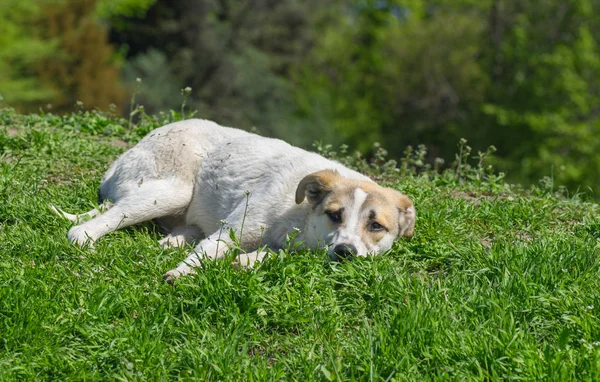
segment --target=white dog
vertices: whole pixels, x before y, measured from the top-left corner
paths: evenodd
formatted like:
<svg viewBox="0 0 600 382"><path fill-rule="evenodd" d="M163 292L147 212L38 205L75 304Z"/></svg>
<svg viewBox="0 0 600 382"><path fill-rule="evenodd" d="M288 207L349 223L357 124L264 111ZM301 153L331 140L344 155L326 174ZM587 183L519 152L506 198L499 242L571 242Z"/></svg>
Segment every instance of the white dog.
<svg viewBox="0 0 600 382"><path fill-rule="evenodd" d="M333 259L355 256L373 255L389 250L396 238L412 236L416 216L412 200L395 190L381 187L363 175L316 154L292 146L280 140L263 137L237 129L220 126L213 122L197 119L173 123L152 131L135 146L120 156L103 177L100 188L100 199L113 202L103 211L95 209L78 216L55 210L77 224L86 216L93 219L69 229L68 240L79 245L90 245L105 234L124 227L154 219L170 233L160 241L162 245L181 246L203 237L190 255L174 269L164 275L168 281L185 274L193 273L202 256L213 259L221 258L233 243L228 232L234 231L245 253L238 257L239 266L249 266L263 258L266 252L260 250L266 247L276 250L286 245L286 238L295 235L295 241L308 248L325 247Z"/></svg>

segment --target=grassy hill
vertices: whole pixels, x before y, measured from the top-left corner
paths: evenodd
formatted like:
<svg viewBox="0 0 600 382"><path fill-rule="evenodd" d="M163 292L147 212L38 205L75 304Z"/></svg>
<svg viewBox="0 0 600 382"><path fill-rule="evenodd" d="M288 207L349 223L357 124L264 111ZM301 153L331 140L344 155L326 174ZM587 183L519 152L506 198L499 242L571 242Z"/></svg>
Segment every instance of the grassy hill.
<svg viewBox="0 0 600 382"><path fill-rule="evenodd" d="M464 141L460 144L457 164L440 174L422 163L423 149L411 150L400 164L386 161L383 150L376 151L375 162L321 147L320 151L344 161L413 197L418 217L414 239L399 241L390 253L375 258L337 264L326 261L324 252L290 251L275 252L255 270L237 271L225 261L207 263L200 274L180 279L175 288L163 282L161 276L185 257L184 250L162 249L157 243L161 233L151 223L112 233L98 242L95 251L77 249L65 240L70 224L51 213L49 204L77 213L95 206L100 178L112 160L152 128L180 117L175 113L146 117L135 126L113 116L83 111L62 117L50 115L19 115L8 109L0 111L0 380L154 380L198 378L212 380L451 380L510 379L522 380L598 380L600 376L600 207L553 189L549 178L530 190L504 184L502 177L486 167L485 160L471 159Z"/></svg>

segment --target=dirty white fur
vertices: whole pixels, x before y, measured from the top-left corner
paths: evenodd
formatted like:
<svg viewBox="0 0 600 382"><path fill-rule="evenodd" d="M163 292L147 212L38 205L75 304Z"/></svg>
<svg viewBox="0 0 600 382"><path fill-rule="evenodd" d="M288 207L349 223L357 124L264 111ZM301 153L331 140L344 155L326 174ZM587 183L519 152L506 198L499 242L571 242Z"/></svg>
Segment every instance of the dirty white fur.
<svg viewBox="0 0 600 382"><path fill-rule="evenodd" d="M360 256L370 252L389 249L395 238L376 249L365 247L355 233L361 211L360 207L368 195L360 189L355 190L351 217L356 222L339 231L331 232L331 228L321 215L317 217L311 205L306 201L296 205L294 196L300 180L308 174L325 169L336 170L342 177L370 182L369 178L340 164L317 155L292 146L280 140L261 137L241 130L219 126L213 122L195 119L174 123L155 130L118 158L102 179L100 189L101 199L113 201L114 205L104 213L94 210L87 213L93 219L73 227L68 233L68 240L79 245L90 244L111 231L145 221L154 219L171 233L160 242L164 245L182 245L200 237L204 237L184 261L164 276L169 279L194 272L193 268L199 266L199 257L220 258L232 243L228 231L233 230L241 241L242 248L250 252L240 256L240 266L247 266L261 260L265 253L256 250L267 247L275 250L285 245L286 237L299 229L295 240L310 248L347 241L356 246ZM78 215L61 214L73 218Z"/></svg>

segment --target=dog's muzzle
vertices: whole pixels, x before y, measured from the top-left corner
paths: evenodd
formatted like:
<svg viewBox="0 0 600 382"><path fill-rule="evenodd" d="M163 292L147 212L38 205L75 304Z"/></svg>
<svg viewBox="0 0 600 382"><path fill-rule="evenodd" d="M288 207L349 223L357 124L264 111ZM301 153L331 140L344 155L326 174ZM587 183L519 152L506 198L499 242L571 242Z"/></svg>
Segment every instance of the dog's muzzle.
<svg viewBox="0 0 600 382"><path fill-rule="evenodd" d="M356 255L357 251L357 248L352 244L337 244L334 248L334 255L336 256L336 260L340 261L343 260L348 260L352 259L352 257Z"/></svg>

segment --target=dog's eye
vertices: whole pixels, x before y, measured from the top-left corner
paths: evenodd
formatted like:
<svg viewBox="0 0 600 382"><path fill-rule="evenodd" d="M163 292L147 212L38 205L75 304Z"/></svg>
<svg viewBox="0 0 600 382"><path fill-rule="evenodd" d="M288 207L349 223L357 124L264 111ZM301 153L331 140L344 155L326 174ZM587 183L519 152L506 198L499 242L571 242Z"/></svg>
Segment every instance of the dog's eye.
<svg viewBox="0 0 600 382"><path fill-rule="evenodd" d="M332 222L337 223L341 223L342 219L342 210L339 210L335 211L327 211L325 212Z"/></svg>
<svg viewBox="0 0 600 382"><path fill-rule="evenodd" d="M379 231L386 230L386 228L382 225L377 222L372 222L371 224L370 222L369 229L371 231Z"/></svg>

